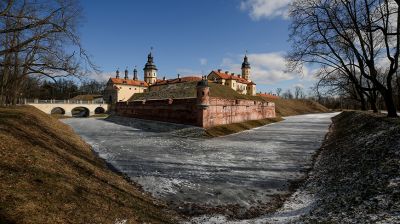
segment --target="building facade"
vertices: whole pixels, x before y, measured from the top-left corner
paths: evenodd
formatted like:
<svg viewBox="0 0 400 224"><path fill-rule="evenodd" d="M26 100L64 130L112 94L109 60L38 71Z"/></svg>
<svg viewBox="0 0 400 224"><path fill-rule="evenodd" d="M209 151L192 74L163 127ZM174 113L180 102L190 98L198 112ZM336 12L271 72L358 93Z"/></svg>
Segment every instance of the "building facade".
<svg viewBox="0 0 400 224"><path fill-rule="evenodd" d="M229 73L229 71L222 72L221 68L220 70L213 71L207 76L207 79L220 84L228 86L241 94L250 95L256 95L256 84L250 80L250 73L251 69L250 65L248 61L247 55L245 55L242 65L241 69L242 73L241 75L239 74Z"/></svg>
<svg viewBox="0 0 400 224"><path fill-rule="evenodd" d="M129 80L128 71L126 68L124 78L120 78L119 71L117 69L115 78L110 78L104 92L104 100L109 103L113 104L114 103L127 101L136 93L142 93L148 91L156 91L167 86L173 85L184 82L198 81L202 79L198 76L178 77L175 79L157 79L157 72L158 70L154 62L154 59L151 52L147 55L147 61L143 69L144 73L143 80L139 80L138 77L136 67L133 72L133 78ZM256 84L250 80L251 67L246 54L241 67L242 74L229 73L228 71L224 72L220 70L212 71L207 77L208 80L227 86L241 94L256 95Z"/></svg>
<svg viewBox="0 0 400 224"><path fill-rule="evenodd" d="M275 117L275 104L272 102L268 102L261 100L233 99L229 99L218 97L211 97L207 79L197 82L196 92L196 96L191 98L171 98L157 99L139 100L116 104L115 113L121 116L131 117L143 119L154 120L191 125L207 128L220 125L243 122L250 120L256 120Z"/></svg>
<svg viewBox="0 0 400 224"><path fill-rule="evenodd" d="M125 70L125 74L124 78L120 78L119 73L117 69L115 78L110 78L108 82L104 91L103 97L106 102L112 104L119 102L123 102L129 100L133 94L138 93L143 93L148 87L147 82L138 79L137 75L137 71L138 70L134 69L133 74L133 79L129 79L128 74L128 70Z"/></svg>

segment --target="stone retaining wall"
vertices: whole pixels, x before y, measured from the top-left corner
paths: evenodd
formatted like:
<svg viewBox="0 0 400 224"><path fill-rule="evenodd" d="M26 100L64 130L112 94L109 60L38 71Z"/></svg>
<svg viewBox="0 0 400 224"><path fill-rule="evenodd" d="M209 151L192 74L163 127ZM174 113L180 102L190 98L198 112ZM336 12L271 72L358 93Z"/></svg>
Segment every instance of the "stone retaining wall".
<svg viewBox="0 0 400 224"><path fill-rule="evenodd" d="M115 111L117 115L136 118L161 121L184 124L193 125L207 128L224 124L237 123L252 120L256 120L275 117L275 104L271 102L253 100L237 99L229 99L209 97L209 86L197 86L197 98L166 99L146 100L141 101L125 102L120 102L116 104Z"/></svg>

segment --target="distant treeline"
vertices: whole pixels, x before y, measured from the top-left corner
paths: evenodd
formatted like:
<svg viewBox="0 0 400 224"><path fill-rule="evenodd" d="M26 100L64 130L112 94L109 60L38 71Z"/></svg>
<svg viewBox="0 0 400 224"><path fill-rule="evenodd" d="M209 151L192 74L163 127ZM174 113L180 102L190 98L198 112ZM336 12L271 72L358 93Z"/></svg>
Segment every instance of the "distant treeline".
<svg viewBox="0 0 400 224"><path fill-rule="evenodd" d="M53 80L49 81L47 80L41 81L33 79L29 79L26 88L21 93L21 98L34 99L44 99L42 100L50 99L61 100L70 99L78 95L92 94L96 95L100 95L102 94L106 84L106 82L100 82L95 80L87 81L83 81L79 83L79 84L71 80L65 79L60 79L55 82Z"/></svg>

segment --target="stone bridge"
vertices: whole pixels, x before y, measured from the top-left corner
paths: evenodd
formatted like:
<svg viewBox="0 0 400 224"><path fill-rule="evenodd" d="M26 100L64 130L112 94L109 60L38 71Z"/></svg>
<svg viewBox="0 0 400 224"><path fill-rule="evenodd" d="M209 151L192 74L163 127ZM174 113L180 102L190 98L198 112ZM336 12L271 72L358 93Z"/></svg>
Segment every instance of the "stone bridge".
<svg viewBox="0 0 400 224"><path fill-rule="evenodd" d="M48 114L62 114L66 116L73 116L86 117L91 116L95 114L100 114L108 112L109 108L109 104L108 104L103 101L93 101L71 100L25 100L25 104L33 106L44 112Z"/></svg>

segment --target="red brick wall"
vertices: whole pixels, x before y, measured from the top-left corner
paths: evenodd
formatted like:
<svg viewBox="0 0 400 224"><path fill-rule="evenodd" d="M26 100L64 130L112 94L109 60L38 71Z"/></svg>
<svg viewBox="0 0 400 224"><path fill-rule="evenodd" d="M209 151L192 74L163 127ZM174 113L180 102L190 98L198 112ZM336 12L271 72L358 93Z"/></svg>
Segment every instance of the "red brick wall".
<svg viewBox="0 0 400 224"><path fill-rule="evenodd" d="M257 120L266 118L275 117L275 107L274 103L270 102L266 102L249 100L232 100L228 99L214 98L210 97L209 102L209 107L203 111L203 127L209 127L233 123L237 123L249 120Z"/></svg>
<svg viewBox="0 0 400 224"><path fill-rule="evenodd" d="M163 121L168 122L185 124L192 125L197 125L197 117L196 98L186 98L188 99L160 100L137 101L131 102L121 102L116 104L116 114L121 116L132 117L143 119Z"/></svg>
<svg viewBox="0 0 400 224"><path fill-rule="evenodd" d="M219 125L242 122L249 120L257 120L275 116L275 107L274 103L249 100L235 100L207 97L208 105L207 107L203 107L198 106L199 102L197 98L193 98L164 100L154 100L117 103L116 108L116 113L121 116L133 117L137 118L162 121L168 122L185 124L199 126L206 128Z"/></svg>

